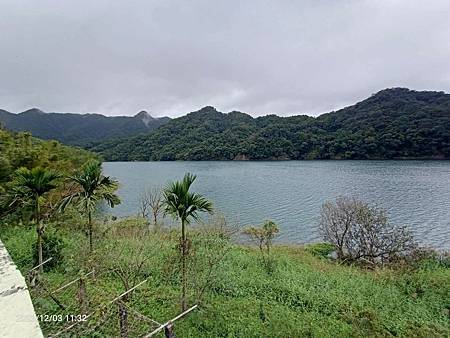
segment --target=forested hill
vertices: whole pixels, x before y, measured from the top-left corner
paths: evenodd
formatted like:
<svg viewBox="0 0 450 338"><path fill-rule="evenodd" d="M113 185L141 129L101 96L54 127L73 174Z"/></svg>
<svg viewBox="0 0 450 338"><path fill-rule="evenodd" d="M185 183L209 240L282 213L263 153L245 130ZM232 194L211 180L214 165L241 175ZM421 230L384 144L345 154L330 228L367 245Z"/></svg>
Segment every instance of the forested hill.
<svg viewBox="0 0 450 338"><path fill-rule="evenodd" d="M165 123L168 122L169 118L154 118L144 111L139 113L134 116L117 116L111 117L98 114L46 113L38 109L34 108L18 114L11 113L4 110L0 110L0 123L3 123L6 128L12 131L26 131L30 132L35 136L44 139L53 139L71 145L84 145L89 142L102 140L110 138L126 137L143 133L147 133Z"/></svg>
<svg viewBox="0 0 450 338"><path fill-rule="evenodd" d="M400 88L382 90L367 99L352 106L314 118L307 116L280 117L273 115L255 118L241 112L220 113L210 106L171 121L147 135L95 144L89 148L99 153L107 160L118 161L143 160L215 160L314 159L403 159L421 158L450 159L450 95L442 92L416 91Z"/></svg>
<svg viewBox="0 0 450 338"><path fill-rule="evenodd" d="M30 133L26 132L11 132L0 127L0 217L2 216L3 196L5 189L11 182L14 176L16 169L23 167L30 169L37 167L41 167L53 170L61 174L67 175L72 174L82 166L85 162L92 159L96 159L98 156L83 149L63 145L56 141L45 141L32 137Z"/></svg>

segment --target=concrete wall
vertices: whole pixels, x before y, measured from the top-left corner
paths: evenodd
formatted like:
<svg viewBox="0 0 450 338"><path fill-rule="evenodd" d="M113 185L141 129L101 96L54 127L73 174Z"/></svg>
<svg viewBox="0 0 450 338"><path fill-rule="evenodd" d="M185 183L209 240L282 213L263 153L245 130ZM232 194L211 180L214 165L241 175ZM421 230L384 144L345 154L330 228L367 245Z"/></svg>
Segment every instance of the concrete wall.
<svg viewBox="0 0 450 338"><path fill-rule="evenodd" d="M43 337L31 300L24 278L13 262L1 240L0 241L0 337L26 337L28 338Z"/></svg>

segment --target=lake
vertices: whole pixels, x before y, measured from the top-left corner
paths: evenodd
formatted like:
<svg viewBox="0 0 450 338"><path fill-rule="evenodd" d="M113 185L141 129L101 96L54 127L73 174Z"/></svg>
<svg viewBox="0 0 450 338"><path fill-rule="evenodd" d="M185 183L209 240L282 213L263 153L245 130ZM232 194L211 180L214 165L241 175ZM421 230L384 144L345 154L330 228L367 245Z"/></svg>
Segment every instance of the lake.
<svg viewBox="0 0 450 338"><path fill-rule="evenodd" d="M393 223L410 226L420 243L442 249L450 249L450 161L276 161L266 162L213 161L209 162L107 162L103 164L105 174L114 177L120 181L119 195L122 199L122 204L111 210L112 214L119 216L137 215L139 195L145 187L157 185L163 186L172 180L181 179L187 171L199 176L193 186L193 190L205 195L214 203L214 207L225 215L231 221L236 221L243 226L263 223L265 219L271 219L278 223L281 230L278 242L287 243L304 243L320 241L321 237L317 229L320 211L322 204L339 196L353 196L385 208Z"/></svg>

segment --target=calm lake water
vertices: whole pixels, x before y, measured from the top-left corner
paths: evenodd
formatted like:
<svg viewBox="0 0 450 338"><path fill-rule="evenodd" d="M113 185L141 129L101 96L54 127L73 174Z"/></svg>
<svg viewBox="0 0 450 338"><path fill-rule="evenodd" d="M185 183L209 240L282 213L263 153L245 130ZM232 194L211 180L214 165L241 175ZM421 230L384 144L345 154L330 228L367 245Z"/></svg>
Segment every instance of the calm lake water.
<svg viewBox="0 0 450 338"><path fill-rule="evenodd" d="M198 175L197 180L192 189L203 194L213 201L215 209L220 211L232 221L237 221L242 225L258 224L267 219L272 219L280 225L281 231L278 241L288 243L302 243L320 241L321 237L317 229L321 205L326 201L334 199L339 196L354 196L386 208L393 223L409 225L421 243L443 249L450 249L450 162L446 161L290 161L267 162L107 162L103 164L105 173L118 179L121 185L119 192L123 203L110 211L117 216L135 215L138 211L138 197L145 187L156 185L163 185L172 180L181 179L187 171Z"/></svg>

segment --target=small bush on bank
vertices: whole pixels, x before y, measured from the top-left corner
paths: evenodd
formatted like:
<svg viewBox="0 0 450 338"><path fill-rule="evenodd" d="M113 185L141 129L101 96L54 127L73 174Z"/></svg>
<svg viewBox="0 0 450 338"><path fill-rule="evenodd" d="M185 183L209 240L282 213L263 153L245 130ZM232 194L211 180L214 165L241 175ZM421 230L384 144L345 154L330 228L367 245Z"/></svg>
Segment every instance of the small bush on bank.
<svg viewBox="0 0 450 338"><path fill-rule="evenodd" d="M334 245L330 243L316 243L314 244L310 244L305 246L305 250L315 256L324 258L328 258L332 254L335 249Z"/></svg>
<svg viewBox="0 0 450 338"><path fill-rule="evenodd" d="M258 245L260 251L262 264L268 274L272 274L275 269L275 263L274 258L270 255L270 250L272 246L273 240L279 233L279 226L274 222L268 219L262 226L258 227L248 227L242 232L246 235Z"/></svg>
<svg viewBox="0 0 450 338"><path fill-rule="evenodd" d="M437 251L431 248L419 247L407 255L398 258L391 263L395 267L418 270L416 269L423 269L446 268L450 268L450 253Z"/></svg>

